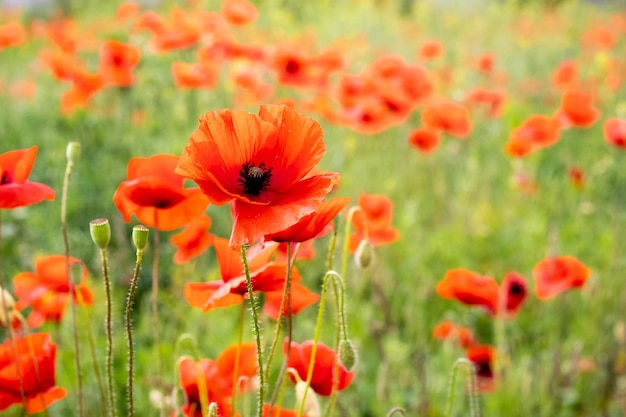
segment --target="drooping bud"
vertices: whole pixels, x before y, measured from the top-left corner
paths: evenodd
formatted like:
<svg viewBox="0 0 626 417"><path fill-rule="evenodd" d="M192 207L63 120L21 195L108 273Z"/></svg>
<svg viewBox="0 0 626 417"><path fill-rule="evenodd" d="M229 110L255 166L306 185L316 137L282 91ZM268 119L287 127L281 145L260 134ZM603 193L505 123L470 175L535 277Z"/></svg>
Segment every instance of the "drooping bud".
<svg viewBox="0 0 626 417"><path fill-rule="evenodd" d="M355 253L354 258L355 265L359 268L364 269L368 267L371 263L374 256L374 252L372 246L366 239L362 239L357 248Z"/></svg>
<svg viewBox="0 0 626 417"><path fill-rule="evenodd" d="M148 240L149 230L146 226L142 225L137 225L133 227L132 236L133 242L138 252L139 251L143 251L147 244Z"/></svg>
<svg viewBox="0 0 626 417"><path fill-rule="evenodd" d="M102 250L106 249L110 241L111 235L111 230L109 222L105 217L100 219L95 219L90 222L90 232L92 239L97 246Z"/></svg>
<svg viewBox="0 0 626 417"><path fill-rule="evenodd" d="M66 148L66 157L69 163L73 164L77 161L80 156L81 151L81 147L80 143L76 142L69 142Z"/></svg>
<svg viewBox="0 0 626 417"><path fill-rule="evenodd" d="M319 402L315 393L312 389L308 389L303 409L303 414L309 417L321 417L321 410ZM296 396L297 400L299 404L302 402L306 388L306 381L298 381L295 386Z"/></svg>
<svg viewBox="0 0 626 417"><path fill-rule="evenodd" d="M338 350L338 354L339 362L345 367L348 372L352 371L356 365L358 360L358 354L356 349L354 345L350 339L344 339L340 341Z"/></svg>
<svg viewBox="0 0 626 417"><path fill-rule="evenodd" d="M14 316L15 311L15 302L12 296L8 291L1 287L0 288L0 327L8 327L12 321Z"/></svg>

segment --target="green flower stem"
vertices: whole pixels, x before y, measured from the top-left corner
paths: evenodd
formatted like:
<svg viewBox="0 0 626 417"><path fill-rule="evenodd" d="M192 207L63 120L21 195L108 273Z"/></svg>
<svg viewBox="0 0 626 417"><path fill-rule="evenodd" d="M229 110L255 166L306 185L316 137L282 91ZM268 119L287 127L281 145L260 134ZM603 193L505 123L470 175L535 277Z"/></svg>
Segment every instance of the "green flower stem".
<svg viewBox="0 0 626 417"><path fill-rule="evenodd" d="M110 405L106 401L105 391L103 385L99 367L96 354L95 344L92 327L91 326L91 318L87 310L85 310L87 318L85 326L87 330L88 341L94 369L98 389L100 398L100 402L104 405L106 404L105 408L107 416L110 411ZM80 300L80 293L77 293L78 296Z"/></svg>
<svg viewBox="0 0 626 417"><path fill-rule="evenodd" d="M209 407L208 394L205 377L199 378L203 374L203 370L195 362L201 360L201 355L197 345L197 342L195 336L189 333L184 333L177 338L174 350L174 356L178 358L180 354L181 345L185 342L189 342L192 351L195 356L193 359L196 369L202 416L209 415ZM178 379L178 369L181 361L187 357L180 357L177 361L174 373L174 380ZM177 410L181 408L177 406Z"/></svg>
<svg viewBox="0 0 626 417"><path fill-rule="evenodd" d="M128 417L133 417L134 413L134 389L133 385L134 361L134 351L132 333L132 328L131 311L133 306L139 277L139 273L143 257L143 249L137 249L136 256L136 263L132 279L131 280L125 310L125 316L126 332L128 343L128 366L127 389L128 409L127 413Z"/></svg>
<svg viewBox="0 0 626 417"><path fill-rule="evenodd" d="M342 265L341 276L346 278L348 260L349 250L349 237L352 223L352 219L355 213L363 209L359 206L354 206L350 208L348 213L344 233L344 243L342 259ZM364 238L368 240L368 232L367 225L364 225Z"/></svg>
<svg viewBox="0 0 626 417"><path fill-rule="evenodd" d="M241 348L243 340L244 314L245 316L245 305L246 304L242 303L240 312L239 329L237 350L232 382L233 386L232 397L232 411L231 415L232 417L236 416L236 403L237 399L239 382L238 379L239 368L240 362Z"/></svg>
<svg viewBox="0 0 626 417"><path fill-rule="evenodd" d="M470 417L480 417L480 412L478 404L478 396L476 386L476 380L473 362L465 358L458 358L454 364L451 375L449 387L448 396L446 407L445 417L451 417L454 402L456 382L459 370L461 367L465 367L467 374L468 385L470 389L469 395L470 413Z"/></svg>
<svg viewBox="0 0 626 417"><path fill-rule="evenodd" d="M163 389L163 379L164 371L159 329L160 325L158 312L159 268L160 246L160 235L158 227L158 217L157 210L154 211L154 221L155 227L153 245L152 280L151 306L152 308L152 325L153 339L155 346L157 357L157 379L159 383L159 390ZM165 417L166 406L165 401L165 395L161 395L161 400L160 416Z"/></svg>
<svg viewBox="0 0 626 417"><path fill-rule="evenodd" d="M112 305L111 288L109 274L107 248L100 250L106 297L106 305L105 330L107 339L106 370L108 390L108 405L110 416L116 417L117 415L115 396L113 381L113 349L112 326Z"/></svg>
<svg viewBox="0 0 626 417"><path fill-rule="evenodd" d="M246 253L246 245L241 245L241 253L248 291L250 304L250 309L252 313L252 317L254 336L256 340L257 350L257 357L259 372L259 381L260 385L259 390L257 406L257 417L262 417L263 409L263 404L265 392L265 377L263 363L262 343L261 342L260 326L257 309L256 297L253 290Z"/></svg>
<svg viewBox="0 0 626 417"><path fill-rule="evenodd" d="M401 414L402 416L406 416L406 410L401 407L392 407L394 408L390 409L386 415L386 417L391 417L395 415L396 414Z"/></svg>

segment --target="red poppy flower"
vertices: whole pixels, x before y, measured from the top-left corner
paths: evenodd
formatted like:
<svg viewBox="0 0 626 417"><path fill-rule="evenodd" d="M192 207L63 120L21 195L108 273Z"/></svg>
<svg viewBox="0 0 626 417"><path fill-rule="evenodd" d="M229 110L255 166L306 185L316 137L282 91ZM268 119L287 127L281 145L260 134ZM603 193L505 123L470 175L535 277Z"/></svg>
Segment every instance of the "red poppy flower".
<svg viewBox="0 0 626 417"><path fill-rule="evenodd" d="M469 116L469 112L463 105L447 99L439 98L430 102L423 111L421 117L422 124L426 127L431 129L440 130L454 137L461 139L467 137L470 133L472 129L472 125Z"/></svg>
<svg viewBox="0 0 626 417"><path fill-rule="evenodd" d="M319 294L312 292L306 287L298 282L293 282L290 287L291 291L291 311L292 315L296 315L305 308L319 302ZM268 292L265 295L265 303L263 307L263 313L274 320L277 320L280 312L280 307L282 299L283 290L278 291ZM283 313L283 317L286 317L289 313L289 309L285 302Z"/></svg>
<svg viewBox="0 0 626 417"><path fill-rule="evenodd" d="M173 9L169 22L163 22L162 26L153 31L154 36L151 43L152 49L159 53L163 53L176 50L182 50L190 48L197 44L200 40L202 34L195 20L186 11L179 9Z"/></svg>
<svg viewBox="0 0 626 417"><path fill-rule="evenodd" d="M552 82L554 86L561 89L568 88L575 85L577 82L577 65L575 61L567 60L562 62L552 74Z"/></svg>
<svg viewBox="0 0 626 417"><path fill-rule="evenodd" d="M507 314L515 314L526 300L528 293L527 282L524 276L517 272L512 271L507 273L504 278L500 287L500 296L504 298L505 303L504 307Z"/></svg>
<svg viewBox="0 0 626 417"><path fill-rule="evenodd" d="M172 236L170 240L173 246L177 248L176 252L173 259L176 264L183 264L205 252L212 244L215 236L208 232L212 222L210 217L203 215L196 219L192 220L181 232Z"/></svg>
<svg viewBox="0 0 626 417"><path fill-rule="evenodd" d="M574 257L570 256L559 256L541 260L533 269L533 275L535 282L535 292L538 298L542 300L546 300L554 297L560 293L575 288L582 288L589 277L591 272L588 267Z"/></svg>
<svg viewBox="0 0 626 417"><path fill-rule="evenodd" d="M606 142L614 146L619 148L626 149L626 119L608 118L603 125L603 131Z"/></svg>
<svg viewBox="0 0 626 417"><path fill-rule="evenodd" d="M573 186L580 189L583 188L584 184L584 172L581 168L577 167L571 167L568 172L569 174L569 178Z"/></svg>
<svg viewBox="0 0 626 417"><path fill-rule="evenodd" d="M515 157L523 157L539 149L553 145L559 140L560 134L560 122L555 118L550 116L538 115L534 115L525 120L522 125L516 128L510 133L509 140L506 145L506 153Z"/></svg>
<svg viewBox="0 0 626 417"><path fill-rule="evenodd" d="M98 73L92 74L83 70L79 70L71 77L72 85L71 89L64 93L61 100L61 110L63 114L69 114L79 108L84 108L92 97L102 88L104 84L102 78Z"/></svg>
<svg viewBox="0 0 626 417"><path fill-rule="evenodd" d="M477 379L477 387L480 392L489 392L494 390L494 378L493 365L495 358L496 351L492 346L486 345L480 345L467 348L466 355L469 360L475 364L475 372Z"/></svg>
<svg viewBox="0 0 626 417"><path fill-rule="evenodd" d="M329 233L333 228L332 222L335 217L349 202L351 198L343 197L338 197L322 203L316 211L301 218L296 224L281 232L269 234L264 237L264 241L287 242L303 242L312 239L322 237Z"/></svg>
<svg viewBox="0 0 626 417"><path fill-rule="evenodd" d="M50 255L42 257L37 257L35 261L35 272L23 272L18 274L13 278L14 292L18 299L17 306L20 310L30 305L33 309L28 318L29 326L37 327L47 320L58 322L62 319L65 309L70 297L69 293L70 289L68 281L66 257L62 255ZM83 263L79 259L70 257L70 265L78 263L82 266L82 280L78 287L71 288L76 304L93 305L93 294L86 284L88 273Z"/></svg>
<svg viewBox="0 0 626 417"><path fill-rule="evenodd" d="M200 63L194 63L174 62L172 65L172 72L175 84L177 88L182 89L212 88L216 83L218 75L218 68L212 65Z"/></svg>
<svg viewBox="0 0 626 417"><path fill-rule="evenodd" d="M452 340L457 341L462 348L466 349L476 344L472 331L468 328L458 325L451 321L444 321L437 324L433 330L433 337L442 340Z"/></svg>
<svg viewBox="0 0 626 417"><path fill-rule="evenodd" d="M317 346L313 371L310 387L316 394L324 396L330 396L333 390L333 381L334 369L336 362L336 352L322 343L318 343ZM294 369L302 381L306 381L310 362L313 344L313 340L308 340L300 344L291 341L291 347L289 356L287 360L287 366ZM337 390L342 391L350 385L354 376L354 371L348 372L343 365L338 364L338 373ZM284 352L287 352L288 344L286 339L284 346ZM296 382L295 375L290 375L292 381Z"/></svg>
<svg viewBox="0 0 626 417"><path fill-rule="evenodd" d="M131 1L125 1L127 2L120 3L115 14L115 21L119 23L126 21L137 16L141 9L141 4Z"/></svg>
<svg viewBox="0 0 626 417"><path fill-rule="evenodd" d="M439 296L448 299L455 299L460 302L467 305L477 305L483 307L493 314L496 313L498 305L498 296L499 288L494 278L487 276L482 276L478 274L462 268L458 268L447 271L443 280L438 283L436 290Z"/></svg>
<svg viewBox="0 0 626 417"><path fill-rule="evenodd" d="M183 152L176 170L177 174L194 180L214 204L220 205L230 202L233 215L233 228L230 240L231 247L253 242L266 235L284 230L298 222L302 217L315 211L339 179L339 173L329 173L310 175L311 170L320 161L326 150L322 137L323 133L319 124L307 117L296 113L292 108L282 105L261 106L258 116L239 110L225 110L207 113L200 117L200 126L193 134Z"/></svg>
<svg viewBox="0 0 626 417"><path fill-rule="evenodd" d="M310 58L306 56L301 47L288 45L279 47L275 50L271 60L271 66L275 73L280 84L288 86L304 86L308 85L313 81L312 76L312 66Z"/></svg>
<svg viewBox="0 0 626 417"><path fill-rule="evenodd" d="M409 135L409 144L422 153L425 154L431 153L433 151L437 148L440 142L440 138L437 132L433 130L425 128L417 128L412 131Z"/></svg>
<svg viewBox="0 0 626 417"><path fill-rule="evenodd" d="M100 49L100 60L99 71L103 78L106 84L119 87L126 87L131 86L134 82L134 76L133 72L140 59L141 55L139 50L136 46L113 40L108 40L103 43Z"/></svg>
<svg viewBox="0 0 626 417"><path fill-rule="evenodd" d="M586 128L591 126L597 121L600 116L600 112L593 106L593 97L591 93L576 89L569 89L563 94L560 107L557 111L557 116L564 126L573 126L581 128Z"/></svg>
<svg viewBox="0 0 626 417"><path fill-rule="evenodd" d="M52 343L49 335L44 333L36 333L15 341L15 345L11 346L9 341L0 346L0 411L4 410L14 404L23 404L22 392L26 400L25 407L28 414L39 413L56 401L66 397L66 389L56 386L55 375L55 367L56 345Z"/></svg>
<svg viewBox="0 0 626 417"><path fill-rule="evenodd" d="M489 116L495 118L501 115L505 100L505 94L500 91L495 91L479 88L477 88L467 93L464 100L464 103L469 106L480 106L486 109Z"/></svg>
<svg viewBox="0 0 626 417"><path fill-rule="evenodd" d="M419 48L418 52L418 56L424 60L432 60L438 58L444 54L444 48L441 42L435 39L431 39L423 42Z"/></svg>
<svg viewBox="0 0 626 417"><path fill-rule="evenodd" d="M399 234L397 230L391 226L393 210L393 203L389 198L383 195L377 195L363 194L359 196L358 204L361 209L355 212L352 218L352 224L355 230L349 237L349 248L352 253L356 250L361 240L367 239L370 245L375 246L383 245L393 243L399 239Z"/></svg>
<svg viewBox="0 0 626 417"><path fill-rule="evenodd" d="M47 185L35 182L28 181L28 177L32 169L38 149L36 145L28 149L15 150L0 154L0 209L10 209L38 203L44 200L54 200L55 192Z"/></svg>
<svg viewBox="0 0 626 417"><path fill-rule="evenodd" d="M493 55L488 53L481 55L477 60L477 68L480 72L487 73L491 72L494 68L495 64L495 59Z"/></svg>
<svg viewBox="0 0 626 417"><path fill-rule="evenodd" d="M238 388L238 392L243 392L254 388L253 379L257 373L256 348L252 343L247 344L243 343L238 349L238 345L230 345L216 360L202 359L196 363L191 359L187 358L182 360L179 364L180 385L184 392L187 400L180 411L187 417L202 417L200 390L199 386L204 385L209 403L214 402L218 404L218 416L231 416L231 399L232 395L235 364L239 349L239 361L237 379L244 377L248 378L248 383L243 383ZM197 383L200 378L205 380L203 384Z"/></svg>
<svg viewBox="0 0 626 417"><path fill-rule="evenodd" d="M0 50L10 47L15 47L20 45L26 40L25 32L23 28L19 22L12 21L14 22L9 22L0 26Z"/></svg>
<svg viewBox="0 0 626 417"><path fill-rule="evenodd" d="M52 73L55 78L60 81L71 81L78 72L85 72L86 70L84 64L73 53L69 53L56 49L52 50L42 50L39 54L39 59Z"/></svg>
<svg viewBox="0 0 626 417"><path fill-rule="evenodd" d="M276 405L272 407L268 404L263 405L263 412L262 417L297 417L298 412L295 410L284 409ZM269 413L271 408L271 414ZM307 415L302 415L305 417Z"/></svg>
<svg viewBox="0 0 626 417"><path fill-rule="evenodd" d="M133 213L139 221L148 226L164 231L180 228L199 216L206 210L209 202L200 189L189 189L183 188L183 179L174 174L174 170L178 163L179 159L176 155L159 154L146 158L132 158L128 165L127 180L119 185L113 197L113 201L124 217L125 222L129 222Z"/></svg>
<svg viewBox="0 0 626 417"><path fill-rule="evenodd" d="M222 3L222 12L229 23L236 25L244 25L255 21L258 17L258 11L254 5L254 4L247 0L224 0Z"/></svg>

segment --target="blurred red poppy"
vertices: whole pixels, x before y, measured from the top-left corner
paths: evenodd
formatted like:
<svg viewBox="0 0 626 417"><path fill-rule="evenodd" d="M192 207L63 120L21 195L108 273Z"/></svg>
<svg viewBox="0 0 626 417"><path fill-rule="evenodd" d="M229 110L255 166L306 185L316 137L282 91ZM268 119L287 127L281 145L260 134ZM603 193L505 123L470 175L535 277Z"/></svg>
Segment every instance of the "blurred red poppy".
<svg viewBox="0 0 626 417"><path fill-rule="evenodd" d="M495 59L493 55L489 53L485 53L478 58L476 64L477 68L480 72L487 73L491 72L494 69L495 65Z"/></svg>
<svg viewBox="0 0 626 417"><path fill-rule="evenodd" d="M187 89L210 88L214 87L217 81L219 71L217 67L212 65L199 63L172 62L172 73L176 87L180 89Z"/></svg>
<svg viewBox="0 0 626 417"><path fill-rule="evenodd" d="M351 252L355 251L362 239L367 239L370 245L375 246L383 245L393 243L399 239L399 232L391 226L393 211L393 203L389 198L383 195L360 194L358 201L358 206L362 209L356 211L352 218L352 224L355 230L349 237L349 248Z"/></svg>
<svg viewBox="0 0 626 417"><path fill-rule="evenodd" d="M13 278L14 292L18 299L16 307L20 310L28 306L33 308L27 319L30 327L37 327L48 321L59 322L63 317L66 306L70 298L70 288L68 280L67 261L65 255L51 255L42 257L37 257L35 261L35 272L23 272L18 274ZM74 283L72 288L75 304L93 305L93 295L91 290L87 287L86 282L88 275L87 269L79 259L70 256L69 265L80 264L82 271L81 282L76 289Z"/></svg>
<svg viewBox="0 0 626 417"><path fill-rule="evenodd" d="M472 129L472 124L470 119L468 110L463 105L448 99L442 98L437 98L428 103L425 109L422 111L421 118L422 123L425 127L442 131L454 137L461 139L466 138L470 133Z"/></svg>
<svg viewBox="0 0 626 417"><path fill-rule="evenodd" d="M210 217L203 215L188 223L184 229L179 233L172 236L170 240L173 246L177 248L173 259L175 263L182 264L204 253L212 244L215 236L208 232L212 222Z"/></svg>
<svg viewBox="0 0 626 417"><path fill-rule="evenodd" d="M452 340L458 342L461 347L465 349L469 348L471 346L477 344L473 336L471 329L458 325L451 321L444 321L437 324L434 328L432 334L436 339L445 340Z"/></svg>
<svg viewBox="0 0 626 417"><path fill-rule="evenodd" d="M4 410L14 404L23 404L23 395L25 399L25 412L29 414L39 413L56 401L66 397L66 389L56 386L55 373L55 367L56 345L51 342L50 335L45 333L38 333L13 341L14 345L10 345L11 341L7 340L0 348L0 411Z"/></svg>
<svg viewBox="0 0 626 417"><path fill-rule="evenodd" d="M600 116L600 111L593 106L593 98L592 94L578 89L569 89L563 94L560 107L557 111L557 117L564 127L571 126L582 128L586 128L591 126L597 121Z"/></svg>
<svg viewBox="0 0 626 417"><path fill-rule="evenodd" d="M560 256L542 259L533 269L533 275L535 282L535 292L537 297L542 300L550 299L563 292L571 289L583 287L591 273L588 267L574 257L570 256Z"/></svg>
<svg viewBox="0 0 626 417"><path fill-rule="evenodd" d="M420 152L424 154L428 154L435 150L438 146L440 142L440 138L437 132L434 130L426 128L417 128L410 132L409 137L409 144Z"/></svg>
<svg viewBox="0 0 626 417"><path fill-rule="evenodd" d="M291 291L291 311L292 315L296 315L305 308L319 302L319 294L312 292L305 286L298 282L293 282L290 287ZM279 315L283 292L283 290L268 292L265 295L265 303L263 307L263 313L274 320L277 320ZM289 314L289 309L285 302L282 318L285 317Z"/></svg>
<svg viewBox="0 0 626 417"><path fill-rule="evenodd" d="M242 110L226 110L210 112L200 117L200 126L193 134L183 151L176 173L184 177L193 179L214 204L220 205L230 202L233 216L233 228L229 245L236 246L252 243L263 236L287 229L318 208L339 179L339 173L310 174L313 167L320 161L326 150L322 137L323 133L318 123L284 105L263 105L257 115L247 113Z"/></svg>
<svg viewBox="0 0 626 417"><path fill-rule="evenodd" d="M496 351L492 346L486 345L479 345L470 347L466 351L466 356L475 365L475 372L477 379L477 387L480 392L491 392L494 388L494 379L495 377L493 369L493 364L495 359Z"/></svg>
<svg viewBox="0 0 626 417"><path fill-rule="evenodd" d="M481 88L477 88L467 93L464 100L464 103L469 106L481 106L486 110L489 117L498 117L501 115L505 100L505 95L503 92L495 90L489 90Z"/></svg>
<svg viewBox="0 0 626 417"><path fill-rule="evenodd" d="M626 119L612 118L608 118L603 125L603 132L606 142L614 146L619 148L626 149Z"/></svg>
<svg viewBox="0 0 626 417"><path fill-rule="evenodd" d="M577 167L571 167L568 172L570 181L574 187L579 188L583 188L584 184L584 172L581 168Z"/></svg>
<svg viewBox="0 0 626 417"><path fill-rule="evenodd" d="M516 128L511 132L505 148L508 155L515 157L523 157L539 149L553 145L558 142L560 135L560 122L555 118L550 116L538 115L534 115L525 120L522 125Z"/></svg>
<svg viewBox="0 0 626 417"><path fill-rule="evenodd" d="M26 38L24 29L19 22L13 21L0 25L0 51L6 48L12 47L16 47L20 45L24 42Z"/></svg>
<svg viewBox="0 0 626 417"><path fill-rule="evenodd" d="M98 73L92 74L83 70L79 70L71 77L72 85L71 89L64 93L61 100L61 112L64 114L71 114L75 109L84 108L92 97L94 95L102 88L104 84L102 78Z"/></svg>
<svg viewBox="0 0 626 417"><path fill-rule="evenodd" d="M423 42L420 46L418 50L418 57L424 60L432 60L444 55L444 48L441 42L434 39L430 39Z"/></svg>
<svg viewBox="0 0 626 417"><path fill-rule="evenodd" d="M562 62L552 74L552 82L555 87L562 89L568 88L577 85L577 65L575 61L567 60Z"/></svg>
<svg viewBox="0 0 626 417"><path fill-rule="evenodd" d="M319 395L326 396L330 396L333 390L334 369L336 362L336 352L322 343L318 343L315 358L310 386L313 391ZM291 347L287 363L288 368L292 368L298 375L302 381L306 381L312 352L313 340L308 340L300 344L291 341ZM354 371L347 371L343 365L338 364L338 380L336 384L337 391L341 391L348 387L352 381L354 376ZM287 353L288 343L285 339L284 348L285 355ZM295 376L290 374L292 381L296 382Z"/></svg>
<svg viewBox="0 0 626 417"><path fill-rule="evenodd" d="M487 276L483 276L471 271L462 268L458 268L447 271L443 280L439 282L436 288L437 294L442 297L448 299L454 299L464 304L472 306L477 305L483 307L492 314L496 313L498 305L498 296L499 288L494 278Z"/></svg>
<svg viewBox="0 0 626 417"><path fill-rule="evenodd" d="M253 3L247 0L224 0L221 7L223 15L229 23L236 25L243 25L248 24L254 21L258 18L258 11Z"/></svg>
<svg viewBox="0 0 626 417"><path fill-rule="evenodd" d="M180 228L199 216L206 210L209 202L200 189L196 188L192 189L183 188L183 179L174 174L174 170L180 160L176 155L158 154L147 158L132 158L128 165L127 180L119 185L113 197L113 201L118 209L123 215L125 221L129 222L133 213L139 221L148 226L163 231L167 231Z"/></svg>
<svg viewBox="0 0 626 417"><path fill-rule="evenodd" d="M510 315L516 314L527 298L528 292L526 278L521 274L512 270L506 274L500 286L500 296L503 297L504 306L499 307L504 307L506 313Z"/></svg>
<svg viewBox="0 0 626 417"><path fill-rule="evenodd" d="M297 417L299 413L295 410L284 409L278 406L271 406L266 403L263 407L263 412L262 417ZM302 417L307 417L304 413ZM271 414L269 413L271 409Z"/></svg>
<svg viewBox="0 0 626 417"><path fill-rule="evenodd" d="M34 146L28 149L16 150L6 152L0 155L0 209L10 209L38 203L44 200L54 200L55 192L47 185L35 182L28 181L28 177L32 169L38 150L38 146Z"/></svg>
<svg viewBox="0 0 626 417"><path fill-rule="evenodd" d="M130 87L134 82L134 70L140 59L141 55L140 51L136 46L113 40L107 40L101 45L100 52L100 57L99 72L104 80L105 84L120 87Z"/></svg>

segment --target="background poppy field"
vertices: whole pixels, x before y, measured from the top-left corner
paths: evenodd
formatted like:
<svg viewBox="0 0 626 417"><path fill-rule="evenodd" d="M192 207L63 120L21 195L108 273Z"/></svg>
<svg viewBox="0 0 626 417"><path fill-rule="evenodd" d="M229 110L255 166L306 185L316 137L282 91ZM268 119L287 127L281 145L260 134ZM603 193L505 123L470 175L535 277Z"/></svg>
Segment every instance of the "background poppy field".
<svg viewBox="0 0 626 417"><path fill-rule="evenodd" d="M344 267L341 248L360 225L345 225L349 208L360 204L386 220L378 242L372 232L373 260L366 268L355 265L353 249L345 267L346 326L359 355L353 378L338 395L334 416L383 416L394 407L402 407L409 416L468 415L470 409L464 374L460 371L452 412L448 414L450 375L457 358L467 357L477 365L479 411L486 416L620 416L626 414L626 12L623 2L460 1L255 1L230 10L220 1L129 3L68 2L22 9L4 7L0 13L0 153L38 146L29 180L46 184L57 192L54 200L17 208L1 207L0 271L3 286L19 300L19 275L35 269L35 258L65 253L61 224L61 201L68 142L80 142L81 152L72 169L67 196L68 238L72 256L84 261L89 275L81 284L82 302L76 309L82 364L85 409L92 415L102 408L89 340L104 379L104 294L99 250L90 239L89 221L107 217L113 229L108 258L113 291L114 379L118 415L126 415L126 354L123 327L124 305L136 258L130 235L138 217L126 221L112 200L133 158L167 154L180 156L203 113L239 107L256 114L262 104L284 104L322 124L327 151L316 170L341 174L331 196L352 198L334 221L336 235L335 270ZM181 414L186 394L180 388L179 357L216 358L237 340L241 325L237 306L203 311L189 305L183 294L186 283L220 280L215 247L184 260L170 240L182 227L159 233L159 323L163 372L157 372L150 299L154 242L147 246L133 316L135 330L136 416ZM48 408L49 416L78 416L72 322L68 308L60 322L33 320L31 332L45 332L56 345L56 384L68 393ZM302 284L319 295L333 233L314 241L312 259L296 261ZM199 227L220 238L229 239L233 222L229 207L210 204L204 212L211 218ZM299 310L293 321L293 340L299 343L314 338L318 304ZM331 295L319 340L334 348L336 310ZM255 393L249 392L240 397L237 409L243 416L254 415ZM275 322L267 314L261 318L265 344L271 340ZM565 278L556 287L537 283L558 269ZM296 397L289 382L282 406L295 410ZM519 304L502 306L499 293L518 294ZM20 404L1 410L3 416L25 415ZM254 341L246 312L243 341ZM25 303L22 313L27 319L37 306ZM270 376L276 377L281 359L274 360ZM0 377L0 406L7 388ZM445 280L468 281L462 289ZM115 42L131 46L127 51L116 50ZM489 277L488 292L477 282ZM320 395L322 410L330 400ZM351 246L369 237L358 235Z"/></svg>

